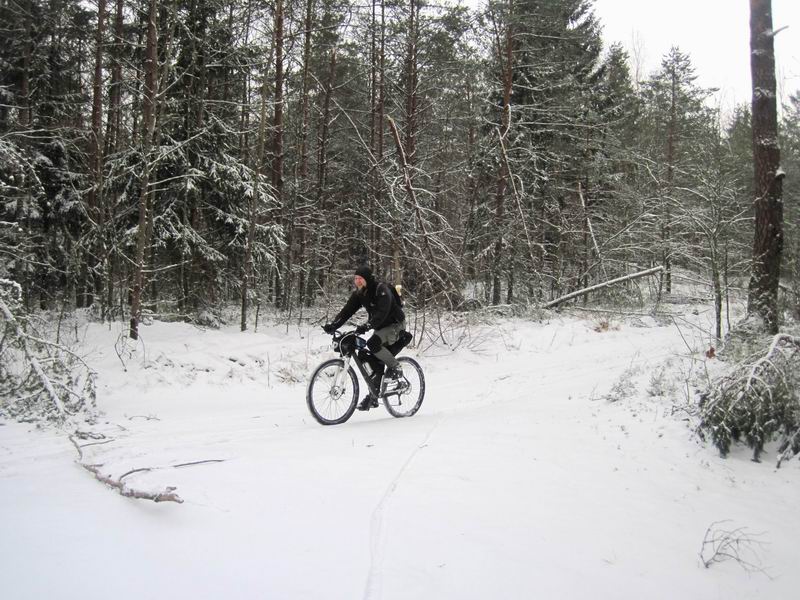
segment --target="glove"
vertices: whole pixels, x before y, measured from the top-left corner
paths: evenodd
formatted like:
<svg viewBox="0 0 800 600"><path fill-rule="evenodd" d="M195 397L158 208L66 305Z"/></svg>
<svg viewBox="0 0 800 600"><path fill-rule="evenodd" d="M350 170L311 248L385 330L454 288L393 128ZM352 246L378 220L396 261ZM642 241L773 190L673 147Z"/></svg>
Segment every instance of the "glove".
<svg viewBox="0 0 800 600"><path fill-rule="evenodd" d="M337 327L330 323L328 323L324 325L323 324L322 328L328 335L332 334L336 331Z"/></svg>
<svg viewBox="0 0 800 600"><path fill-rule="evenodd" d="M365 323L361 325L358 325L355 329L355 333L358 334L362 334L368 331L372 328L370 324L369 323Z"/></svg>

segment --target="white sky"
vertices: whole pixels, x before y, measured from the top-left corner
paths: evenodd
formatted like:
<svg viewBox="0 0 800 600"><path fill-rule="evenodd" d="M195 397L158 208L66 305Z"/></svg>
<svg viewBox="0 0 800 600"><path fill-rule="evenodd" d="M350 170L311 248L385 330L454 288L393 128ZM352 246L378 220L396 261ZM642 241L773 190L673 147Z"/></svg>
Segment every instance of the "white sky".
<svg viewBox="0 0 800 600"><path fill-rule="evenodd" d="M736 103L749 102L751 95L749 52L749 0L594 0L594 10L603 25L603 37L607 45L620 41L632 56L632 76L637 63L635 47L641 48L639 63L642 67L641 77L645 77L659 68L663 57L673 45L690 56L701 86L721 88L717 99L723 109L728 109ZM800 2L796 0L772 0L774 29L789 26L777 36L775 43L779 99L785 102L790 94L800 90Z"/></svg>

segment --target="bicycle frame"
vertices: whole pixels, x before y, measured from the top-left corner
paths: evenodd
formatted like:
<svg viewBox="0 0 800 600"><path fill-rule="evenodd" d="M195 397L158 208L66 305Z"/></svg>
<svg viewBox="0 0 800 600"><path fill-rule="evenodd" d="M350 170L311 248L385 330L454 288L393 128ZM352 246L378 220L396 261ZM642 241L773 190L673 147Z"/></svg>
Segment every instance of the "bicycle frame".
<svg viewBox="0 0 800 600"><path fill-rule="evenodd" d="M342 367L335 377L334 384L337 388L341 386L342 381L351 363L354 363L361 375L368 388L371 395L376 398L381 397L380 388L375 386L372 380L372 376L367 372L363 362L358 354L358 350L362 350L371 354L364 340L353 332L349 332L338 336L334 335L334 347L338 351L344 362ZM343 346L342 342L349 336L354 336L355 340L359 340L362 344L356 341L352 344L344 344L346 347L343 352Z"/></svg>
<svg viewBox="0 0 800 600"><path fill-rule="evenodd" d="M381 397L380 389L375 387L373 383L373 377L367 373L364 363L357 354L352 355L352 359L361 374L363 379L367 386L371 395L374 397Z"/></svg>

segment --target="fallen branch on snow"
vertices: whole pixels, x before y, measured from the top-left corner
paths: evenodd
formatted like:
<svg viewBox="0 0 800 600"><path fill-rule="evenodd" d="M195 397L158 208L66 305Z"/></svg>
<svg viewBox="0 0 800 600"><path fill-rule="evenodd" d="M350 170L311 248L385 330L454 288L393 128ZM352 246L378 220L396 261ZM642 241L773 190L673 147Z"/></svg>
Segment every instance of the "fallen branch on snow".
<svg viewBox="0 0 800 600"><path fill-rule="evenodd" d="M107 486L117 490L123 496L138 499L144 499L156 502L172 502L181 503L185 501L174 491L178 488L169 485L162 492L148 492L130 488L121 480L135 473L151 471L168 468L179 468L203 464L225 462L221 459L213 459L196 461L161 467L148 467L133 469L115 479L110 475L104 475L101 471L102 464L88 464L83 461L83 453L82 448L71 434L69 438L79 454L78 464L86 470L93 474L96 479Z"/></svg>

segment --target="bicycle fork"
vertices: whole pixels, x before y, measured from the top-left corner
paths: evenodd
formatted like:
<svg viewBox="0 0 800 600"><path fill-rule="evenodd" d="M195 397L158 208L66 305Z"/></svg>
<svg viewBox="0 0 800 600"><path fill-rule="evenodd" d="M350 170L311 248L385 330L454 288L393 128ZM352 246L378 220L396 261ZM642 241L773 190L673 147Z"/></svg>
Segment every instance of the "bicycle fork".
<svg viewBox="0 0 800 600"><path fill-rule="evenodd" d="M349 368L352 356L348 356L344 359L344 363L343 365L336 374L333 382L332 391L336 392L338 396L343 392L344 386L343 388L344 379Z"/></svg>

